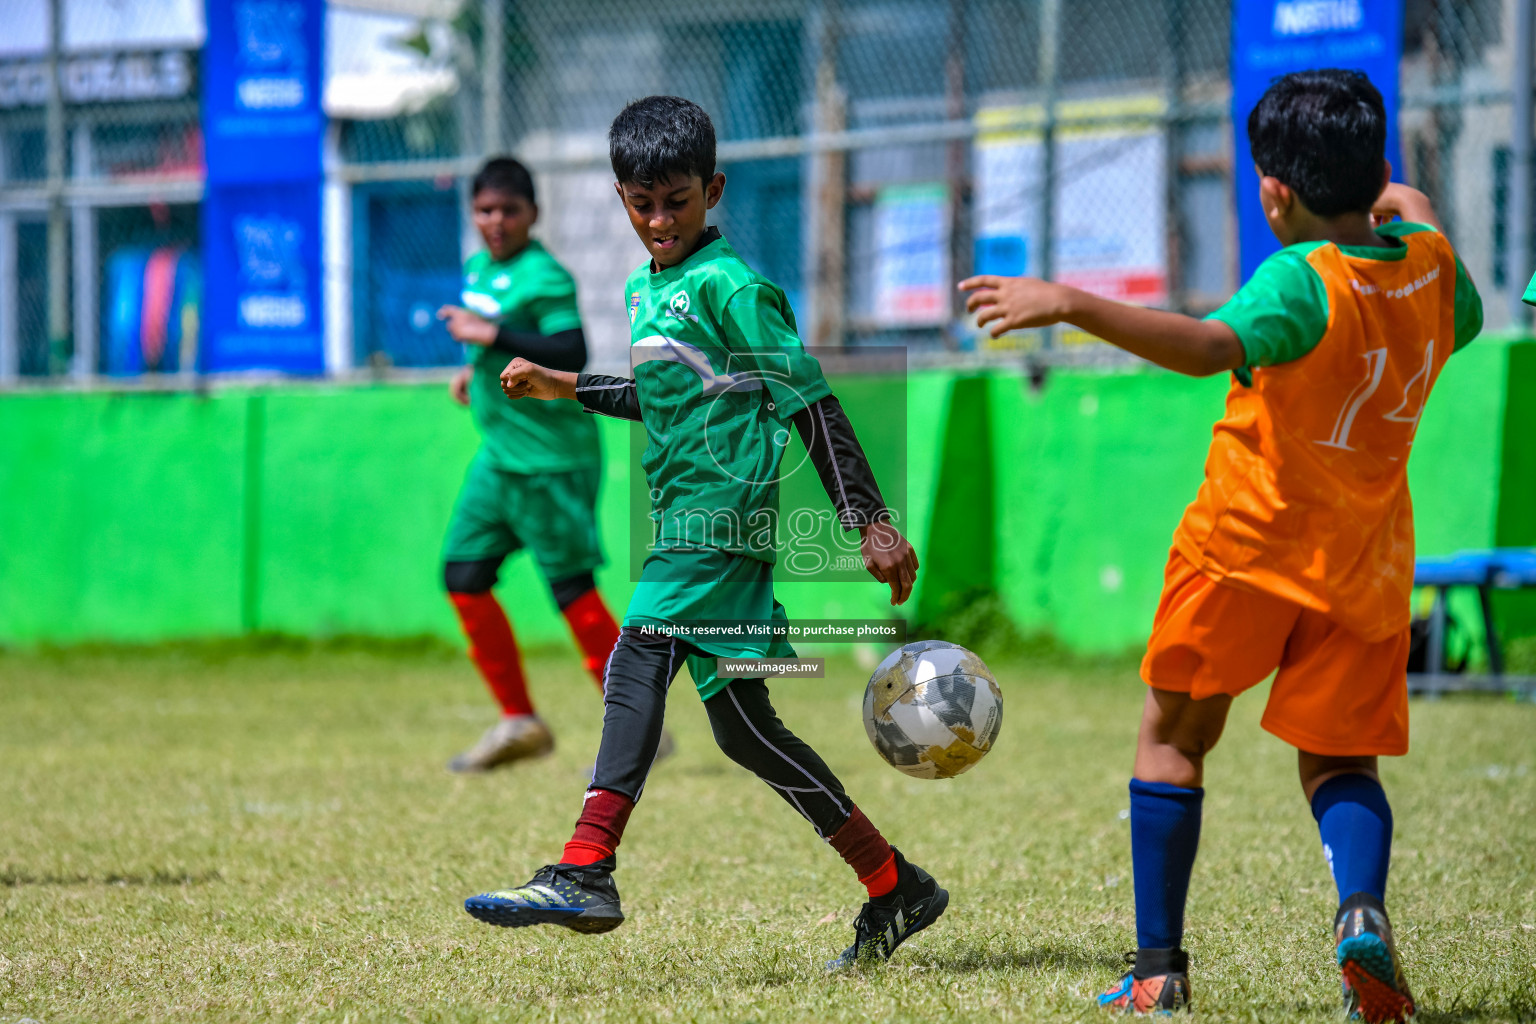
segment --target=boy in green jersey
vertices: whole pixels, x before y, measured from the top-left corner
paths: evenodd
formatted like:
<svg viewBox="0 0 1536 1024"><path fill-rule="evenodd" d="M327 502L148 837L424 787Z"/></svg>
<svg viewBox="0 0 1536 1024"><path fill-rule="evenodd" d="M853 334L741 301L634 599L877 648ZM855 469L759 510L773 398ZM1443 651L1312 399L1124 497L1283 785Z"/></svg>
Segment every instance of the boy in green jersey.
<svg viewBox="0 0 1536 1024"><path fill-rule="evenodd" d="M602 666L617 639L618 628L595 587L593 570L603 562L594 513L602 462L596 426L576 402L510 403L502 395L497 374L509 356L524 356L561 369L580 370L587 362L573 278L529 232L538 215L531 175L517 160L498 158L488 161L473 180L473 220L487 247L465 262L462 306L444 306L438 314L456 340L476 347L474 359L454 376L450 390L455 401L470 407L483 440L465 478L450 521L443 552L445 585L470 643L470 655L502 708L502 716L475 747L449 762L455 772L481 771L551 750L554 738L533 710L511 625L492 591L502 560L524 547L530 548L600 687Z"/></svg>
<svg viewBox="0 0 1536 1024"><path fill-rule="evenodd" d="M631 317L633 379L564 372L517 358L502 373L503 388L510 398L577 399L587 410L644 422L649 442L643 458L657 532L606 672L604 728L594 776L573 835L559 862L541 869L527 885L470 898L465 909L481 920L510 927L553 922L581 932L606 932L624 920L612 876L617 846L657 748L667 689L685 659L722 751L773 787L852 867L870 896L855 923L855 942L828 966L843 966L865 957L886 960L900 942L938 919L949 897L927 873L907 862L864 816L823 761L777 719L764 680L722 677L718 657L794 657L794 652L771 624L786 622L773 593L774 531L781 460L791 427L799 432L845 530L860 530L863 562L900 605L910 595L918 566L911 547L896 529L846 416L799 337L784 293L744 263L705 218L721 197L726 179L715 171L715 135L708 114L686 99L655 96L626 106L609 130L610 153L620 198L651 259L630 276L624 293ZM723 620L768 631L723 639L709 628Z"/></svg>

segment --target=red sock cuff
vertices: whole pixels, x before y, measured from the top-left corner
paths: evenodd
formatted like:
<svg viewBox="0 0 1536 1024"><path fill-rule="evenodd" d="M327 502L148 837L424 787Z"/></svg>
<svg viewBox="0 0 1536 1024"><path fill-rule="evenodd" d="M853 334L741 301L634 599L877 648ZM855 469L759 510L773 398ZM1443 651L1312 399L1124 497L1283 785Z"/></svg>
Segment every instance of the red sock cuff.
<svg viewBox="0 0 1536 1024"><path fill-rule="evenodd" d="M873 874L859 879L866 887L869 896L874 897L884 896L894 889L898 880L898 874L894 851L882 867Z"/></svg>
<svg viewBox="0 0 1536 1024"><path fill-rule="evenodd" d="M586 794L583 809L574 829L572 838L566 845L562 859L563 863L584 864L595 863L613 854L619 844L634 802L621 794L601 789L589 789Z"/></svg>
<svg viewBox="0 0 1536 1024"><path fill-rule="evenodd" d="M561 863L580 865L584 866L599 862L611 855L613 851L602 845L583 842L573 839L566 843L561 858Z"/></svg>
<svg viewBox="0 0 1536 1024"><path fill-rule="evenodd" d="M827 840L853 869L860 880L866 884L872 896L886 894L895 883L894 853L889 844L859 808L855 807L846 822ZM878 893L874 888L885 883L887 875L891 876L889 884Z"/></svg>

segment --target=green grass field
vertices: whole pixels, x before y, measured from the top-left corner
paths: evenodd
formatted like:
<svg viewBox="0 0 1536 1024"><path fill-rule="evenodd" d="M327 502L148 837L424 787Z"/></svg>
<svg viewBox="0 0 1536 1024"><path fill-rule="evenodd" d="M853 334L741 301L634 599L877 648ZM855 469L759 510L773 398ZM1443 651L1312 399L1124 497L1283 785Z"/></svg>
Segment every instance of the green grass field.
<svg viewBox="0 0 1536 1024"><path fill-rule="evenodd" d="M779 713L824 754L875 823L953 892L949 913L882 968L827 978L820 966L848 942L862 891L841 862L785 804L717 751L685 674L668 712L680 753L657 768L621 849L620 885L629 921L610 936L487 928L462 913L464 896L518 882L556 855L576 815L601 716L597 694L569 655L532 658L535 691L560 739L554 758L485 777L451 777L442 763L486 725L490 707L466 660L439 652L223 653L209 650L0 655L0 1021L493 1020L1099 1020L1089 998L1118 974L1120 953L1134 945L1125 789L1141 692L1132 667L1075 670L996 664L1007 707L998 748L971 774L943 783L906 780L871 751L858 718L864 671L839 663L829 679L776 685ZM1536 1021L1536 706L1473 699L1414 704L1414 752L1384 768L1398 823L1390 904L1424 1021ZM1197 1010L1202 1020L1339 1020L1338 988L1328 946L1334 895L1289 749L1257 728L1262 694L1240 700L1226 738L1210 759L1203 843L1188 914Z"/></svg>

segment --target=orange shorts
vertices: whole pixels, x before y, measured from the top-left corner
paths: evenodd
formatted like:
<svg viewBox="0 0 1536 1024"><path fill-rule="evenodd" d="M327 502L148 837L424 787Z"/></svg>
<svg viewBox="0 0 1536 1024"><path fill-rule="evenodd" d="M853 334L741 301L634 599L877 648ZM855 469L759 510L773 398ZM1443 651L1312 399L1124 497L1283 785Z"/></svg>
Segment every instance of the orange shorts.
<svg viewBox="0 0 1536 1024"><path fill-rule="evenodd" d="M1277 597L1210 580L1174 548L1165 571L1165 582L1141 674L1150 686L1201 699L1219 694L1236 695L1258 684L1277 670L1261 726L1302 751L1331 756L1402 755L1408 750L1408 712L1406 670L1409 647L1409 630L1380 642L1368 642L1323 615Z"/></svg>

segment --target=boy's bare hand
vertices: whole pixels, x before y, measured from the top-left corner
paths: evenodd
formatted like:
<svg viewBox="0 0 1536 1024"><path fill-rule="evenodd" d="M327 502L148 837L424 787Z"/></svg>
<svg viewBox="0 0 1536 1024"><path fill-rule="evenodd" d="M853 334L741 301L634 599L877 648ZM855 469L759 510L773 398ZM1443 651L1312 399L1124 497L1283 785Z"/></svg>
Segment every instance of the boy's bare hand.
<svg viewBox="0 0 1536 1024"><path fill-rule="evenodd" d="M503 392L510 399L531 398L545 400L575 397L576 373L551 370L519 357L513 359L501 373L500 380Z"/></svg>
<svg viewBox="0 0 1536 1024"><path fill-rule="evenodd" d="M470 403L468 388L472 376L473 370L471 366L465 366L458 369L450 381L449 388L451 399L459 404L468 407Z"/></svg>
<svg viewBox="0 0 1536 1024"><path fill-rule="evenodd" d="M1399 182L1390 182L1373 205L1371 212L1374 224L1381 225L1396 217L1408 222L1428 224L1438 230L1443 230L1431 203L1426 195L1418 190Z"/></svg>
<svg viewBox="0 0 1536 1024"><path fill-rule="evenodd" d="M496 341L497 327L494 323L465 308L453 305L443 305L437 312L437 318L445 323L449 333L457 342L489 348Z"/></svg>
<svg viewBox="0 0 1536 1024"><path fill-rule="evenodd" d="M877 522L861 528L861 554L866 568L875 579L891 586L891 605L901 605L912 595L919 564L914 549L894 526L886 522Z"/></svg>
<svg viewBox="0 0 1536 1024"><path fill-rule="evenodd" d="M1067 314L1067 290L1060 285L1028 277L1002 277L994 275L979 275L960 282L959 289L971 293L967 301L967 312L979 313L977 320L978 327L991 323L990 334L995 338L1010 330L1047 326L1062 321Z"/></svg>

